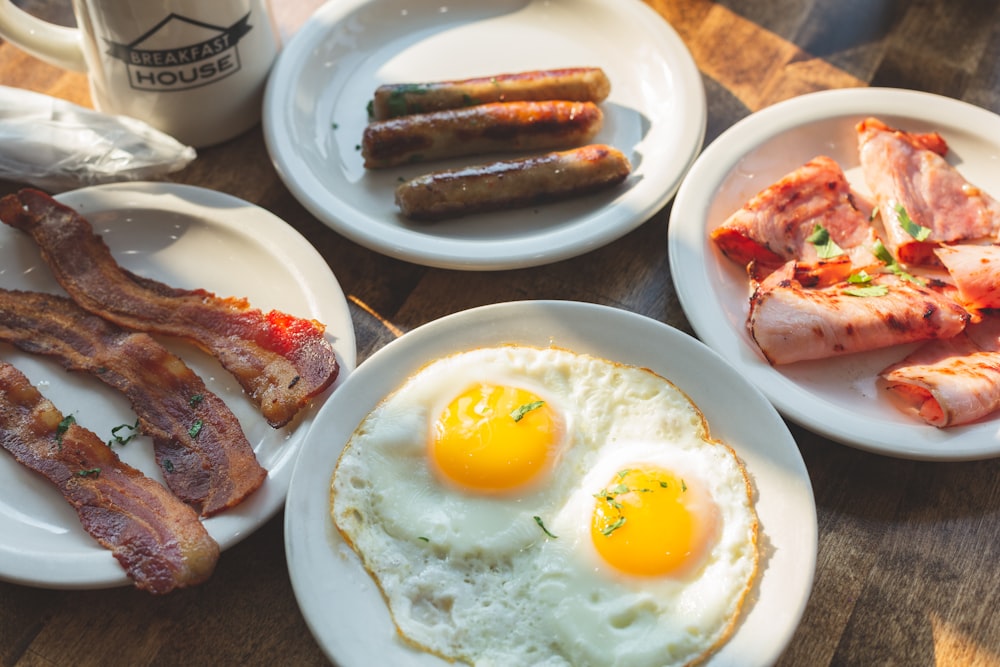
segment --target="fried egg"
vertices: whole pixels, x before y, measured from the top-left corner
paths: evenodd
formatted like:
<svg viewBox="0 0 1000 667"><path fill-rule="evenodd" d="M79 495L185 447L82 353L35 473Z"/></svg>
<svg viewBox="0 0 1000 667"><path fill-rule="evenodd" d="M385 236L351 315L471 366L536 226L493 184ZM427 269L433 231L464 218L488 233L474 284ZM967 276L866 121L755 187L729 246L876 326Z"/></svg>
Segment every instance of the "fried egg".
<svg viewBox="0 0 1000 667"><path fill-rule="evenodd" d="M700 661L730 635L757 569L757 524L747 475L732 449L709 438L703 415L680 389L650 371L560 349L510 345L458 353L425 366L379 404L359 425L340 457L331 482L332 519L381 590L400 635L418 649L476 665L677 665Z"/></svg>

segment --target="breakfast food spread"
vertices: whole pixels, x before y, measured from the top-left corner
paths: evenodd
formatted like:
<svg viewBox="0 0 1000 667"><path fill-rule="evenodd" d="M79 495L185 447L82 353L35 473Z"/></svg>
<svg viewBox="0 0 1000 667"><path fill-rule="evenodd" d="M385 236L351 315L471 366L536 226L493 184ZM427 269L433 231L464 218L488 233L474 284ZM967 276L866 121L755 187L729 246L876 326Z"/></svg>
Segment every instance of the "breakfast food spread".
<svg viewBox="0 0 1000 667"><path fill-rule="evenodd" d="M204 516L211 516L238 504L262 485L268 473L261 467L235 415L217 395L209 391L202 379L181 360L148 334L125 330L80 308L69 298L50 294L0 289L0 338L29 352L54 357L67 369L87 372L126 395L137 416L136 429L153 439L155 459L171 492Z"/></svg>
<svg viewBox="0 0 1000 667"><path fill-rule="evenodd" d="M916 342L925 345L879 372L880 382L900 409L938 427L969 423L1000 409L1000 398L980 387L985 378L993 378L1000 353L993 309L1000 305L996 289L1000 276L996 270L1000 237L1000 202L967 180L946 159L948 144L938 133L911 133L890 127L876 118L867 118L856 125L861 171L875 201L871 203L848 184L838 164L820 155L757 194L709 235L725 256L747 267L751 290L746 324L752 340L770 364L785 364Z"/></svg>
<svg viewBox="0 0 1000 667"><path fill-rule="evenodd" d="M159 594L204 582L213 572L219 556L219 546L210 536L194 511L170 493L166 488L120 460L111 448L95 434L64 415L34 387L22 373L9 364L0 361L0 444L24 466L39 473L55 485L77 513L84 529L113 554L138 588Z"/></svg>
<svg viewBox="0 0 1000 667"><path fill-rule="evenodd" d="M510 345L458 353L426 365L383 401L361 422L341 455L331 481L331 517L382 591L399 632L413 646L444 658L478 664L681 665L699 661L723 644L732 632L757 569L757 522L748 476L732 448L711 438L702 413L675 385L650 371L564 350Z"/></svg>
<svg viewBox="0 0 1000 667"><path fill-rule="evenodd" d="M31 234L57 281L81 307L126 328L181 337L191 341L212 354L233 375L273 427L285 426L311 399L331 385L339 372L334 350L324 336L323 324L275 311L265 313L250 306L245 299L220 297L202 289L184 290L134 275L120 267L87 219L38 190L26 189L0 199L0 221Z"/></svg>
<svg viewBox="0 0 1000 667"><path fill-rule="evenodd" d="M538 70L456 80L420 83L385 84L376 89L370 108L370 116L375 120L494 102L559 100L600 103L609 96L611 83L601 68L581 67L550 70Z"/></svg>
<svg viewBox="0 0 1000 667"><path fill-rule="evenodd" d="M599 105L610 94L610 82L600 67L533 71L427 83L386 84L377 88L369 109L370 121L363 131L361 151L366 169L381 169L420 162L497 153L528 153L518 158L436 171L405 180L395 191L395 201L402 215L413 220L428 221L544 203L589 194L621 184L631 172L631 163L619 150L602 144L588 145L602 128L604 117Z"/></svg>

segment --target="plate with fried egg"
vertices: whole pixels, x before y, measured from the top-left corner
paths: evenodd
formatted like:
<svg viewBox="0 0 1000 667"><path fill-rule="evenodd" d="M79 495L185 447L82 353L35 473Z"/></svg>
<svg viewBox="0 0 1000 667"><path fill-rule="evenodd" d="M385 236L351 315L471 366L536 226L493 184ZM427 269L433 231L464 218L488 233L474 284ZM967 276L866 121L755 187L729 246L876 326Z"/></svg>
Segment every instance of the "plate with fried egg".
<svg viewBox="0 0 1000 667"><path fill-rule="evenodd" d="M778 658L797 627L811 590L816 558L816 512L809 476L790 432L769 402L714 352L690 336L651 318L612 307L568 301L521 301L486 306L450 315L415 329L374 353L322 407L295 466L285 509L286 552L295 595L311 631L328 657L342 667L378 663L398 665L494 664L597 665L770 664Z"/></svg>

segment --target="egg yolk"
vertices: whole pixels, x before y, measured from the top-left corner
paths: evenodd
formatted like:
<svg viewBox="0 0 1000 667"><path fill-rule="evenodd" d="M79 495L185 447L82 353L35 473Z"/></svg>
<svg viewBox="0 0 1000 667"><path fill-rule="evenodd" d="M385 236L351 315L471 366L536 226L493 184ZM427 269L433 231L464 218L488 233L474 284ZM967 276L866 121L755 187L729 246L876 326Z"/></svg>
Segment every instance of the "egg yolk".
<svg viewBox="0 0 1000 667"><path fill-rule="evenodd" d="M515 387L480 384L465 391L448 404L434 424L434 431L429 452L436 469L447 479L459 486L476 493L493 494L517 490L534 482L549 466L561 433L561 427L554 412L540 397L529 391Z"/></svg>
<svg viewBox="0 0 1000 667"><path fill-rule="evenodd" d="M640 467L619 471L608 485L598 493L591 525L591 535L596 551L606 563L618 570L631 575L646 576L682 575L702 561L718 531L718 510L705 492L692 481L688 481L665 469L653 467Z"/></svg>

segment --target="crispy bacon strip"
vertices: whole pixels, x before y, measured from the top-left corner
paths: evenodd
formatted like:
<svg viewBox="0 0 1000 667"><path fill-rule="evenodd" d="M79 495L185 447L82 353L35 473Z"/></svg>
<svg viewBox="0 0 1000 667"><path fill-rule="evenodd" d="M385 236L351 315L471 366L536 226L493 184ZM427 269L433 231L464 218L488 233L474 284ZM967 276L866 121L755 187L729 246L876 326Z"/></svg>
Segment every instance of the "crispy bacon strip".
<svg viewBox="0 0 1000 667"><path fill-rule="evenodd" d="M207 517L234 506L258 489L268 475L258 462L237 418L217 395L209 391L200 377L148 334L126 331L80 308L68 298L49 294L0 289L0 338L28 352L53 357L69 370L88 372L127 396L138 416L140 430L153 438L155 458L172 493Z"/></svg>
<svg viewBox="0 0 1000 667"><path fill-rule="evenodd" d="M339 369L332 345L323 337L324 325L276 311L265 312L252 308L245 299L219 297L203 289L187 290L172 287L128 272L117 264L109 249L84 217L38 190L26 189L0 199L0 220L33 236L45 260L64 289L81 307L126 328L186 338L215 356L238 381L271 425L277 428L288 423L300 409L335 380Z"/></svg>
<svg viewBox="0 0 1000 667"><path fill-rule="evenodd" d="M969 314L951 298L927 287L920 286L891 274L875 274L870 286L884 286L885 294L878 296L854 296L848 292L858 286L843 282L813 288L805 287L795 279L795 262L789 262L786 266L772 273L757 285L751 297L747 325L750 335L769 362L776 365L811 359L820 359L915 341L952 337L962 331L970 319Z"/></svg>
<svg viewBox="0 0 1000 667"><path fill-rule="evenodd" d="M0 443L18 462L42 475L55 485L77 512L83 528L114 555L138 588L157 594L202 583L212 574L219 556L219 546L206 530L192 509L178 500L161 485L125 463L94 433L70 421L13 366L0 361Z"/></svg>
<svg viewBox="0 0 1000 667"><path fill-rule="evenodd" d="M822 227L858 268L877 262L871 250L877 237L869 219L873 206L852 189L839 164L828 156L817 156L756 194L719 226L710 233L711 238L725 255L742 266L755 262L759 272L762 267L772 271L790 260L817 262L824 258L818 253L817 244L809 240L817 226Z"/></svg>
<svg viewBox="0 0 1000 667"><path fill-rule="evenodd" d="M995 315L969 327L954 338L928 342L901 361L882 370L879 375L895 404L904 412L918 417L929 424L940 428L971 423L1000 409L1000 318Z"/></svg>
<svg viewBox="0 0 1000 667"><path fill-rule="evenodd" d="M996 241L1000 232L1000 202L969 182L942 157L947 149L945 141L935 134L919 135L892 128L875 118L868 118L857 125L860 159L865 179L875 196L885 232L884 241L886 246L901 263L931 265L937 264L934 248L944 243ZM928 230L927 238L922 238L921 228Z"/></svg>

